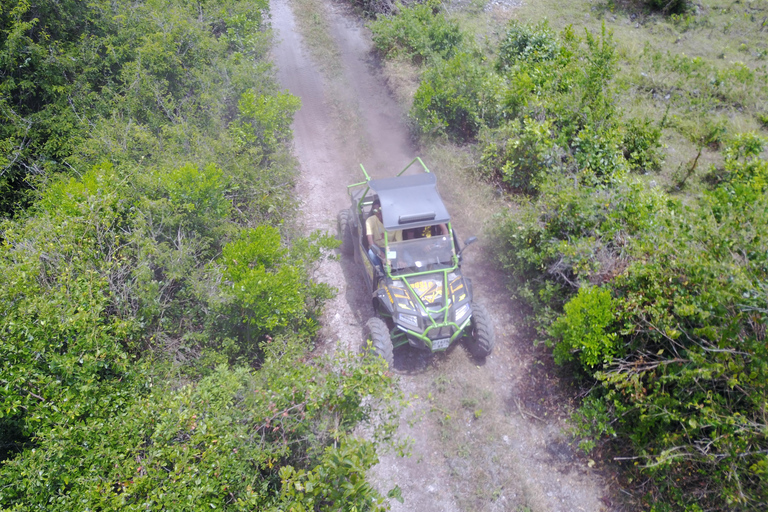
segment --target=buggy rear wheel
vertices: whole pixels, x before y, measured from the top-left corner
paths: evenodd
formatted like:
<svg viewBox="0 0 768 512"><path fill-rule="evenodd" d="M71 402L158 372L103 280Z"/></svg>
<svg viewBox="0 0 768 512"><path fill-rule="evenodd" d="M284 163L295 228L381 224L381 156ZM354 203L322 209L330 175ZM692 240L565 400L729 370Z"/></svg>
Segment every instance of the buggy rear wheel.
<svg viewBox="0 0 768 512"><path fill-rule="evenodd" d="M352 256L354 249L354 243L352 231L352 214L349 209L344 209L338 212L337 219L338 238L341 242L340 251L343 255Z"/></svg>
<svg viewBox="0 0 768 512"><path fill-rule="evenodd" d="M389 367L393 362L393 345L387 325L381 318L373 317L367 321L364 327L363 340L361 348L361 352L379 356L383 358Z"/></svg>
<svg viewBox="0 0 768 512"><path fill-rule="evenodd" d="M470 351L475 357L484 358L491 354L495 343L495 336L493 324L485 308L481 305L473 302L471 305L472 310L471 333L471 337L468 341Z"/></svg>

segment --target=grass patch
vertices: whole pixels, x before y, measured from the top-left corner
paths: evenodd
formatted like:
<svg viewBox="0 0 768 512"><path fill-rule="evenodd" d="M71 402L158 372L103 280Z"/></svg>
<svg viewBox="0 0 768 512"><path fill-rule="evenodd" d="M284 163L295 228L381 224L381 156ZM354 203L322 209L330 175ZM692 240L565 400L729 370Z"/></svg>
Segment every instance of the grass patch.
<svg viewBox="0 0 768 512"><path fill-rule="evenodd" d="M332 34L329 24L326 5L316 0L290 0L291 9L304 41L304 46L312 56L316 65L320 68L326 77L341 73L343 69L341 54Z"/></svg>
<svg viewBox="0 0 768 512"><path fill-rule="evenodd" d="M429 412L425 420L425 427L437 429L442 454L453 475L454 494L459 510L494 510L503 505L506 509L525 506L536 501L536 497L514 476L522 471L512 451L506 448L504 438L514 437L514 433L500 412L505 407L496 394L492 392L486 369L476 367L470 358L458 350L445 360L433 381L427 396Z"/></svg>
<svg viewBox="0 0 768 512"><path fill-rule="evenodd" d="M363 122L359 106L348 93L349 78L346 73L342 54L333 33L326 5L316 0L290 0L291 9L302 34L304 46L309 52L324 78L323 88L329 113L334 125L334 133L338 134L342 145L347 148L354 161L362 161L358 156L368 152L368 143L364 136Z"/></svg>
<svg viewBox="0 0 768 512"><path fill-rule="evenodd" d="M552 27L559 30L571 24L597 31L603 22L613 32L619 57L619 68L616 79L622 88L618 98L620 108L629 115L642 114L659 123L667 116L663 139L668 149L660 175L649 178L670 186L676 182L681 168L693 161L701 145L692 127L705 126L716 121L722 123L724 137L751 130L766 133L761 117L768 93L768 39L765 34L768 1L726 4L712 1L699 2L688 12L667 17L645 12L635 4L628 2L610 2L602 3L580 2L563 3L549 0L522 5L517 12L518 19L533 22L547 18ZM699 170L722 164L722 158L706 147L697 165ZM696 192L699 188L695 177L686 183Z"/></svg>

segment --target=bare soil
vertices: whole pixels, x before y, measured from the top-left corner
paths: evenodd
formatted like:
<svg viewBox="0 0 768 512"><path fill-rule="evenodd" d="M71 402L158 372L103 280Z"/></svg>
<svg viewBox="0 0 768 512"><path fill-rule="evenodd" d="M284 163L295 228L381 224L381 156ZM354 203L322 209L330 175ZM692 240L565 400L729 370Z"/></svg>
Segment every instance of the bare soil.
<svg viewBox="0 0 768 512"><path fill-rule="evenodd" d="M467 250L463 270L473 281L476 299L485 304L494 321L497 338L495 352L485 360L476 360L460 345L435 356L403 347L395 351L394 370L404 391L412 397L401 421L400 433L413 439L412 456L383 455L371 475L383 493L398 484L405 503L392 502L393 511L606 511L613 510L610 471L599 461L590 461L577 452L564 432L572 398L567 381L558 376L545 350L534 347L531 334L519 328L523 314L520 304L511 299L504 276L493 266L489 245L482 242ZM308 232L317 229L335 232L337 211L349 206L345 185L361 180L360 163L375 177L393 176L423 149L426 164L437 174L439 185L460 234L467 238L487 223L487 208L468 206L475 185L470 175L452 179L443 190L438 165L445 151L413 147L401 107L388 89L384 71L371 50L369 34L361 22L341 5L326 0L322 6L343 66L329 71L313 60L304 43L288 0L271 0L272 22L277 38L274 53L279 83L303 100L294 122L295 155L302 169L297 192L303 200L302 217ZM326 261L318 271L317 278L339 289L337 297L328 303L319 340L323 351L357 350L362 339L362 324L373 314L362 276L352 260Z"/></svg>

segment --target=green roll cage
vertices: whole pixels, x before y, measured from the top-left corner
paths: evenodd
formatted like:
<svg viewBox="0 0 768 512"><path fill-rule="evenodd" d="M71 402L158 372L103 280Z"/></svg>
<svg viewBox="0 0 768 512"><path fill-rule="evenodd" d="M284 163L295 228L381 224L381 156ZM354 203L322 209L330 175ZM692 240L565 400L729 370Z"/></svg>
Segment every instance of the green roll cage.
<svg viewBox="0 0 768 512"><path fill-rule="evenodd" d="M459 265L459 252L453 250L452 265L447 268L436 270L407 273L392 275L389 263L383 265L386 277L393 281L401 281L418 303L421 308L429 314L420 318L427 318L431 324L421 332L410 330L395 322L395 326L390 333L395 348L408 343L408 334L422 341L432 351L433 340L429 338L428 333L435 328L452 327L456 329L446 349L460 336L471 321L471 314L459 325L449 319L450 308L453 304L452 300L448 294L448 273L456 271ZM443 295L446 299L443 307L437 310L428 309L406 278L424 275L433 275L437 273L442 273ZM366 199L371 188L369 184L372 178L367 172L362 164L359 165L365 177L365 181L348 185L348 194L354 199L352 190L357 187L366 186L356 203L358 219L364 214L363 208L372 204L373 199ZM396 176L402 176L410 167L418 162L425 173L431 173L420 157L416 157L401 171ZM455 249L457 249L450 220L447 224L450 237ZM439 323L433 318L434 314L442 314L443 322ZM388 243L387 235L385 229L385 242ZM385 312L382 312L383 316L392 316Z"/></svg>

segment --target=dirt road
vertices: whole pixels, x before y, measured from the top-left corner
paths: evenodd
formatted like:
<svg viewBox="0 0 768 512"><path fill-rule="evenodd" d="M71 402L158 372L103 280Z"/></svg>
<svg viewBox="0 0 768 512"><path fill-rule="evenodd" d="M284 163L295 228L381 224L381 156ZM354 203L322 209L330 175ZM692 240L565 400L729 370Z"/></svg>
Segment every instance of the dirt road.
<svg viewBox="0 0 768 512"><path fill-rule="evenodd" d="M403 389L413 397L401 423L401 433L414 439L411 458L385 455L371 474L383 492L399 484L405 502L391 504L394 511L589 511L612 510L605 478L571 447L563 430L568 396L543 353L533 348L530 338L515 327L520 324L517 304L510 299L502 275L489 264L492 258L486 245L482 243L468 250L463 270L473 280L476 297L488 307L496 325L497 343L494 353L484 361L474 360L461 345L434 357L403 348L396 351L394 367ZM331 0L316 0L332 39L341 67L329 70L314 62L299 31L289 0L272 0L271 7L277 42L274 53L280 83L303 101L294 123L295 153L302 169L298 192L303 199L303 217L308 230L319 229L335 231L336 212L347 206L346 185L361 178L359 162L375 177L392 176L418 154L410 142L399 104L393 99L370 48L369 36L360 22ZM339 295L328 305L321 337L327 350L356 350L362 337L361 326L372 314L362 277L350 260L324 263L316 277L340 289ZM462 230L484 225L474 208L455 208L454 224L464 237L474 234ZM452 188L443 194L451 211L470 182L459 183L452 181ZM427 158L426 162L437 175L440 187L441 172Z"/></svg>

